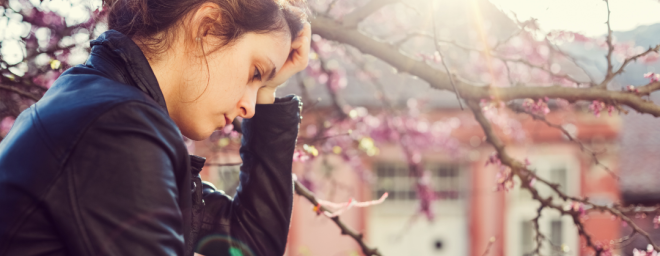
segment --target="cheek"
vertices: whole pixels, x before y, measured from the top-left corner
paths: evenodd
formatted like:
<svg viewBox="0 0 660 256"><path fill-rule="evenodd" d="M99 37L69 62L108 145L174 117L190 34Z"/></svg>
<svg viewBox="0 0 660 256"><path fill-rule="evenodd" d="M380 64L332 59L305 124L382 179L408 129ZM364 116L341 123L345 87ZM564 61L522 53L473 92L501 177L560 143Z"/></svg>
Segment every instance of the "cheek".
<svg viewBox="0 0 660 256"><path fill-rule="evenodd" d="M215 112L220 111L224 112L231 111L236 107L238 102L244 94L247 70L245 67L249 64L240 58L235 58L226 55L222 55L209 61L210 80L209 85L205 94L209 104L208 108L213 110Z"/></svg>

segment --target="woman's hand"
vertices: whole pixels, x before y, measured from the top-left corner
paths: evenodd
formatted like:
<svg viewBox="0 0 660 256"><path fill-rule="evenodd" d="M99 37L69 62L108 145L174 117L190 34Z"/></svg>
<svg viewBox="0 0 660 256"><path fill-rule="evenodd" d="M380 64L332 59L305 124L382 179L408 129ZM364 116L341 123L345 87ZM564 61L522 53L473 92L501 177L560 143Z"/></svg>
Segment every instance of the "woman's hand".
<svg viewBox="0 0 660 256"><path fill-rule="evenodd" d="M270 104L274 103L275 97L275 89L296 73L305 69L308 65L311 35L311 24L306 23L295 39L291 44L291 48L289 56L287 60L282 67L276 74L274 78L266 84L266 86L260 89L257 94L257 104Z"/></svg>

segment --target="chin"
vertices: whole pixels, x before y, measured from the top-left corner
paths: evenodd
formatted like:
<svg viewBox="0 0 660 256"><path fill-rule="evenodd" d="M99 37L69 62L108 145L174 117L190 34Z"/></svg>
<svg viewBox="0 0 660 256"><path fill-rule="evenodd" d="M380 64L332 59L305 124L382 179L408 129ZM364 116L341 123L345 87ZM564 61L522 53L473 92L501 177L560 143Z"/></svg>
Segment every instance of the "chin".
<svg viewBox="0 0 660 256"><path fill-rule="evenodd" d="M207 130L181 130L182 134L187 138L196 141L201 141L207 139L213 132L213 130L205 131Z"/></svg>

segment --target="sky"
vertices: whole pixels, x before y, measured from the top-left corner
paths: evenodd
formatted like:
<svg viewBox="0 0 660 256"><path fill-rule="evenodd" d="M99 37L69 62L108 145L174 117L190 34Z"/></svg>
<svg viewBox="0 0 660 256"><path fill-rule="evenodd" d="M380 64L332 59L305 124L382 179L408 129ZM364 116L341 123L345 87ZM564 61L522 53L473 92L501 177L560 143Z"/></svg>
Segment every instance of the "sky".
<svg viewBox="0 0 660 256"><path fill-rule="evenodd" d="M517 15L519 20L527 20L532 17L537 19L542 30L546 31L557 30L565 30L582 33L589 36L603 35L607 32L607 28L605 24L607 17L607 10L606 3L602 0L489 0L499 8L509 15L512 11ZM656 0L610 0L611 22L612 31L624 31L631 30L638 26L660 23L660 1Z"/></svg>

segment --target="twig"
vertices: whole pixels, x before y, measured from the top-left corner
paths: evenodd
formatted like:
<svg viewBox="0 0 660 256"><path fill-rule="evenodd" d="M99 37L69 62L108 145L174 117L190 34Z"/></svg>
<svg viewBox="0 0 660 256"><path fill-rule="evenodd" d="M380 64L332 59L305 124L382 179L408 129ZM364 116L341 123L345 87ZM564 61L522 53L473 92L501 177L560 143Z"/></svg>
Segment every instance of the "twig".
<svg viewBox="0 0 660 256"><path fill-rule="evenodd" d="M487 246L486 249L482 255L483 256L487 256L495 241L495 237L491 237Z"/></svg>
<svg viewBox="0 0 660 256"><path fill-rule="evenodd" d="M364 235L355 231L340 220L339 216L334 217L330 218L341 230L342 235L348 235L358 243L361 248L364 255L369 256L382 256L378 249L368 246L364 241ZM316 206L320 206L320 211L326 211L330 212L327 208L319 204L319 201L315 198L314 194L305 187L299 181L295 181L295 192L299 195L305 197L312 205Z"/></svg>
<svg viewBox="0 0 660 256"><path fill-rule="evenodd" d="M531 253L537 253L535 254L540 255L540 251L542 246L542 243L545 238L545 236L541 233L540 228L539 221L542 215L542 210L544 209L545 205L542 204L537 210L537 216L531 221L534 225L535 234L536 246L533 252Z"/></svg>
<svg viewBox="0 0 660 256"><path fill-rule="evenodd" d="M352 13L347 14L343 17L343 21L342 23L344 27L351 28L356 28L359 22L360 22L372 14L376 11L385 6L400 1L398 0L372 0L363 6L356 8Z"/></svg>
<svg viewBox="0 0 660 256"><path fill-rule="evenodd" d="M529 115L535 120L541 121L550 127L555 128L561 131L563 135L567 137L571 141L575 143L579 146L582 151L588 152L591 156L595 164L600 166L614 178L619 181L620 179L616 173L607 166L600 162L597 156L598 153L591 149L585 146L583 142L574 137L570 132L560 125L555 124L550 122L543 116L538 115L524 110L520 110L520 111Z"/></svg>
<svg viewBox="0 0 660 256"><path fill-rule="evenodd" d="M339 115L340 119L344 119L348 118L348 114L345 112L343 107L345 104L343 100L331 86L330 84L330 80L332 72L326 68L325 60L321 56L317 54L321 69L328 77L328 80L325 85L330 96L333 106ZM319 53L318 47L316 43L312 41L311 47L315 52Z"/></svg>
<svg viewBox="0 0 660 256"><path fill-rule="evenodd" d="M606 79L597 87L600 87L606 89L609 82L613 77L613 71L612 56L614 49L614 47L612 41L612 33L610 19L610 13L609 0L603 0L606 4L607 8L607 18L606 25L607 23L608 32L606 40L606 42L608 46L608 52L606 56L607 60L607 68Z"/></svg>
<svg viewBox="0 0 660 256"><path fill-rule="evenodd" d="M474 114L475 118L482 128L486 136L487 140L495 149L500 161L511 169L512 173L520 178L522 183L521 187L526 189L532 194L532 198L538 201L546 207L554 209L563 215L568 215L572 217L574 223L578 229L580 235L585 238L587 245L593 249L598 256L605 252L605 249L594 243L591 237L585 230L583 225L580 220L581 213L573 209L568 210L564 210L562 206L552 203L552 197L546 198L542 198L534 187L530 186L529 182L533 179L551 188L555 194L565 201L579 202L594 210L611 213L627 223L636 232L646 238L656 251L660 249L651 238L649 234L641 228L628 217L620 211L614 207L603 206L595 204L586 199L570 196L559 190L559 185L550 182L538 176L527 169L525 165L509 156L502 141L495 134L491 125L481 111L479 104L474 101L468 101L468 105Z"/></svg>
<svg viewBox="0 0 660 256"><path fill-rule="evenodd" d="M454 90L460 109L463 110L463 106L461 100L460 94L456 87L455 82L454 84L453 74L450 72L443 54L437 41L437 33L436 24L434 2L436 1L431 1L431 11L433 27L434 41L434 46L440 57L442 65L444 66L445 71Z"/></svg>
<svg viewBox="0 0 660 256"><path fill-rule="evenodd" d="M569 101L584 100L590 101L597 100L620 103L628 106L641 113L646 113L660 118L660 106L641 98L637 95L628 92L618 91L611 91L594 88L574 88L558 86L540 87L486 87L457 80L457 88L464 100L475 100L486 99L496 95L500 101L508 101L513 99L536 98L548 97L553 98L562 98ZM312 17L313 33L318 34L326 39L337 41L353 46L363 53L372 55L389 64L401 72L406 72L425 80L435 89L453 91L452 86L445 83L448 74L441 72L425 63L403 54L390 44L377 41L353 29L348 29L336 21L323 17Z"/></svg>
<svg viewBox="0 0 660 256"><path fill-rule="evenodd" d="M31 99L35 101L37 101L41 98L32 94L18 89L10 86L0 84L0 89L2 89L16 93L27 98Z"/></svg>

